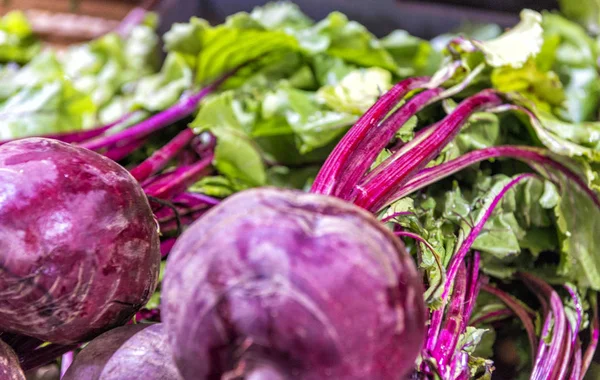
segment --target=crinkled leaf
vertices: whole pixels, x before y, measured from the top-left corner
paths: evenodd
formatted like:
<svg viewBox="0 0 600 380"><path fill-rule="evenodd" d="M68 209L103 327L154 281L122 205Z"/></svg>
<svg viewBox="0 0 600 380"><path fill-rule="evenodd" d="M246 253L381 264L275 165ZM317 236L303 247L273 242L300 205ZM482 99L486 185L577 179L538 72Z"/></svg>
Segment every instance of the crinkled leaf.
<svg viewBox="0 0 600 380"><path fill-rule="evenodd" d="M530 106L534 111L538 118L529 118L529 124L537 137L546 148L555 153L564 156L577 158L581 158L596 162L600 161L600 129L596 123L587 123L573 124L566 122L560 120L548 113L541 111L536 111L534 106Z"/></svg>
<svg viewBox="0 0 600 380"><path fill-rule="evenodd" d="M236 191L234 184L227 178L223 176L208 176L203 178L189 188L190 191L200 193L219 198L224 198L232 194Z"/></svg>
<svg viewBox="0 0 600 380"><path fill-rule="evenodd" d="M361 69L353 71L346 75L338 84L325 86L319 89L317 93L317 99L336 111L359 115L364 113L376 102L380 95L386 92L391 86L391 75L388 71L378 68L370 68L368 69Z"/></svg>
<svg viewBox="0 0 600 380"><path fill-rule="evenodd" d="M556 74L551 71L543 71L539 69L535 61L531 59L518 68L507 66L497 68L492 71L491 78L492 85L501 92L516 92L534 102L537 107L549 112L563 104L565 97L561 82Z"/></svg>
<svg viewBox="0 0 600 380"><path fill-rule="evenodd" d="M248 133L254 117L253 112L245 109L245 105L241 104L239 100L235 98L233 91L228 91L205 100L194 121L190 124L196 133L200 133L204 131L210 131L217 139L215 150L214 164L221 174L231 180L237 190L249 187L260 186L266 184L266 170L260 150L256 144L250 137Z"/></svg>
<svg viewBox="0 0 600 380"><path fill-rule="evenodd" d="M0 104L0 140L6 140L31 136L35 136L80 130L93 125L96 108L89 97L73 88L71 84L67 81L56 80L39 86L24 88L5 101Z"/></svg>
<svg viewBox="0 0 600 380"><path fill-rule="evenodd" d="M432 75L438 68L441 62L442 58L441 54L433 48L429 42L414 36L403 30L395 30L380 41L382 45L392 56L398 66L397 74L401 76Z"/></svg>
<svg viewBox="0 0 600 380"><path fill-rule="evenodd" d="M151 111L159 111L167 108L177 102L184 91L192 86L193 82L193 72L182 55L177 53L170 53L166 58L165 62L159 73L145 77L138 83L134 99L134 103L137 107L141 107Z"/></svg>
<svg viewBox="0 0 600 380"><path fill-rule="evenodd" d="M204 20L193 18L187 24L174 24L170 31L165 34L165 46L168 52L179 52L187 56L189 64L194 68L196 83L206 84L224 75L243 64L264 59L271 54L279 54L300 49L295 37L278 30L267 30L257 21L248 14L242 12L229 17L225 24L212 27Z"/></svg>
<svg viewBox="0 0 600 380"><path fill-rule="evenodd" d="M294 133L297 139L297 143L300 153L305 154L317 148L323 147L341 135L357 120L357 116L342 112L332 111L320 105L317 101L313 93L291 88L281 88L271 95L278 98L278 104L276 112L282 114Z"/></svg>
<svg viewBox="0 0 600 380"><path fill-rule="evenodd" d="M487 63L494 67L510 66L514 68L518 68L523 66L529 57L535 56L540 50L543 43L543 30L541 25L542 17L539 13L526 9L520 13L521 19L520 23L507 32L492 40L482 42L478 41L473 42L484 52Z"/></svg>
<svg viewBox="0 0 600 380"><path fill-rule="evenodd" d="M556 42L556 50L551 60L545 59L552 64L552 69L558 73L564 86L566 97L564 110L559 110L559 115L566 120L574 122L580 122L586 120L595 120L600 96L600 87L598 83L597 61L598 55L595 41L588 36L580 26L554 13L544 13L543 20L544 35L547 42L553 38Z"/></svg>
<svg viewBox="0 0 600 380"><path fill-rule="evenodd" d="M297 5L290 2L279 1L265 4L264 6L256 7L250 14L252 18L260 23L264 27L268 29L285 29L289 28L294 29L304 29L313 25L315 23L303 13Z"/></svg>
<svg viewBox="0 0 600 380"><path fill-rule="evenodd" d="M314 31L317 35L326 37L329 41L326 51L329 55L341 58L349 62L364 66L374 66L383 68L392 71L396 70L396 64L393 58L383 46L379 40L362 25L354 21L350 21L346 16L338 12L331 12L327 18L321 21L314 26Z"/></svg>

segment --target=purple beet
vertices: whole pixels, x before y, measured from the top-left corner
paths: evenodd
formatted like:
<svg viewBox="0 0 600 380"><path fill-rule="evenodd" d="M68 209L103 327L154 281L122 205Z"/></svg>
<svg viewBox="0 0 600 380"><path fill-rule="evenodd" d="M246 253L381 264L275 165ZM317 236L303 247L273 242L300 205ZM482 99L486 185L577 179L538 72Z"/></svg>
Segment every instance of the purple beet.
<svg viewBox="0 0 600 380"><path fill-rule="evenodd" d="M156 287L160 257L157 225L147 200L140 186L126 170L114 162L91 151L54 140L39 138L31 138L0 145L0 330L24 334L46 341L63 344L86 340L129 320L138 309L145 304Z"/></svg>
<svg viewBox="0 0 600 380"><path fill-rule="evenodd" d="M399 379L412 370L424 339L426 318L422 284L414 263L399 240L370 214L354 205L333 197L271 188L245 191L230 197L193 224L179 239L169 256L162 292L162 312L176 363L184 379L219 379L223 378L320 380L325 379Z"/></svg>
<svg viewBox="0 0 600 380"><path fill-rule="evenodd" d="M12 349L7 344L0 340L0 379L5 380L26 380L25 376L20 366L19 361L16 355Z"/></svg>
<svg viewBox="0 0 600 380"><path fill-rule="evenodd" d="M133 379L156 380L182 380L172 359L165 332L162 324L137 324L118 327L101 335L90 342L78 355L61 380L116 380Z"/></svg>

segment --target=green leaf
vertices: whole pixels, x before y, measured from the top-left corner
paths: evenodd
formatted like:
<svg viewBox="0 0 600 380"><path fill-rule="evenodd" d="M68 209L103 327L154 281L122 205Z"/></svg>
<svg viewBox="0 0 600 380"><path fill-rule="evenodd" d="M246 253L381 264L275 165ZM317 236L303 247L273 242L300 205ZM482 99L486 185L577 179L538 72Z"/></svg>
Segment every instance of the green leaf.
<svg viewBox="0 0 600 380"><path fill-rule="evenodd" d="M267 185L283 188L288 188L308 191L319 170L319 166L311 166L300 168L291 168L283 166L274 166L267 171Z"/></svg>
<svg viewBox="0 0 600 380"><path fill-rule="evenodd" d="M600 248L600 209L587 194L571 180L566 178L560 174L554 173L560 179L561 201L554 209L556 216L561 252L561 260L558 273L568 278L582 287L591 287L595 290L600 290L600 258L597 253Z"/></svg>
<svg viewBox="0 0 600 380"><path fill-rule="evenodd" d="M559 111L559 116L566 120L577 122L596 119L596 111L600 96L600 89L598 84L597 61L598 55L595 41L588 36L583 28L557 14L544 12L543 21L544 34L547 41L553 39L557 41L554 57L550 60L553 70L557 72L564 84L566 94L565 109Z"/></svg>
<svg viewBox="0 0 600 380"><path fill-rule="evenodd" d="M312 93L290 88L288 89L281 89L278 95L287 98L289 108L285 112L285 118L297 137L299 150L303 154L324 146L341 135L357 120L357 116L342 112L330 111L320 106Z"/></svg>
<svg viewBox="0 0 600 380"><path fill-rule="evenodd" d="M32 59L40 50L41 44L35 36L27 19L24 13L20 11L11 11L4 15L0 20L0 62L16 62L22 64L26 63Z"/></svg>
<svg viewBox="0 0 600 380"><path fill-rule="evenodd" d="M491 254L501 259L509 256L518 254L520 250L519 238L525 235L515 218L513 213L505 213L492 216L486 223L483 231L478 236L472 246L473 249Z"/></svg>
<svg viewBox="0 0 600 380"><path fill-rule="evenodd" d="M89 97L73 88L67 80L57 80L38 86L24 88L5 101L0 104L0 140L5 140L26 137L60 133L80 130L93 125L96 108Z"/></svg>
<svg viewBox="0 0 600 380"><path fill-rule="evenodd" d="M150 111L157 111L164 110L178 101L184 91L192 86L193 82L193 72L182 55L177 53L170 53L167 56L164 64L160 72L146 77L140 80L137 86L134 101L135 106L144 108Z"/></svg>
<svg viewBox="0 0 600 380"><path fill-rule="evenodd" d="M371 68L369 69L362 69L353 71L346 75L338 84L325 86L321 88L317 91L317 99L336 111L359 115L364 113L376 102L380 95L384 93L391 88L391 75L388 71L378 68Z"/></svg>
<svg viewBox="0 0 600 380"><path fill-rule="evenodd" d="M429 42L414 36L403 30L396 30L381 40L382 45L392 56L398 66L397 73L401 76L432 75L438 68L441 62L442 58L441 54L433 48Z"/></svg>
<svg viewBox="0 0 600 380"><path fill-rule="evenodd" d="M279 1L265 4L264 6L254 8L250 15L255 20L259 22L265 28L274 30L291 28L292 29L304 29L311 26L315 23L303 13L297 5L290 2Z"/></svg>
<svg viewBox="0 0 600 380"><path fill-rule="evenodd" d="M559 0L560 9L562 13L571 19L586 27L589 32L595 35L600 34L600 1L596 0L582 0L575 2L568 0Z"/></svg>
<svg viewBox="0 0 600 380"><path fill-rule="evenodd" d="M229 179L238 191L248 187L261 186L266 183L266 171L260 149L250 137L248 133L254 117L253 111L247 109L238 99L234 98L234 91L228 91L205 100L195 119L190 125L197 134L209 130L217 139L215 150L214 164L221 174Z"/></svg>
<svg viewBox="0 0 600 380"><path fill-rule="evenodd" d="M535 60L531 59L518 68L507 66L497 68L492 71L491 78L492 85L501 92L516 92L534 102L537 107L548 112L562 105L566 98L563 89L562 84L557 75L551 71L543 71L539 69Z"/></svg>
<svg viewBox="0 0 600 380"><path fill-rule="evenodd" d="M327 37L329 41L326 51L329 55L341 58L345 61L368 67L373 66L380 67L392 71L396 71L396 64L393 58L383 46L379 40L373 35L362 25L354 21L349 21L347 17L341 13L337 12L331 12L328 17L315 25L314 32L318 35Z"/></svg>
<svg viewBox="0 0 600 380"><path fill-rule="evenodd" d="M299 45L294 37L282 31L265 29L261 24L246 13L240 12L228 18L225 24L212 27L204 20L193 18L186 24L174 24L170 31L165 34L165 46L168 52L178 52L186 56L189 64L193 66L195 73L195 81L201 85L209 83L243 64L253 61L267 61L269 56L299 50ZM279 63L278 60L272 60L268 63ZM257 71L253 67L251 71Z"/></svg>
<svg viewBox="0 0 600 380"><path fill-rule="evenodd" d="M124 93L130 87L141 78L154 72L157 62L155 54L158 46L158 38L153 29L144 25L134 27L126 40L115 33L107 34L89 43L71 46L60 60L66 74L77 89L90 95L97 107L101 108L110 103L115 97Z"/></svg>
<svg viewBox="0 0 600 380"><path fill-rule="evenodd" d="M493 67L498 67L509 66L515 68L519 68L523 66L529 58L536 55L540 52L543 42L543 30L541 25L542 17L539 13L531 10L525 9L520 13L521 19L520 23L507 32L492 40L482 42L474 41L473 43L483 51L487 63Z"/></svg>
<svg viewBox="0 0 600 380"><path fill-rule="evenodd" d="M221 176L209 176L203 178L189 188L189 191L194 192L200 193L219 198L224 198L235 193L236 189L235 189L233 184L228 178Z"/></svg>
<svg viewBox="0 0 600 380"><path fill-rule="evenodd" d="M574 124L562 121L548 113L541 111L537 111L534 106L530 106L537 117L529 117L529 124L535 134L546 148L555 153L566 157L581 158L596 162L600 162L600 125L593 123L584 123Z"/></svg>

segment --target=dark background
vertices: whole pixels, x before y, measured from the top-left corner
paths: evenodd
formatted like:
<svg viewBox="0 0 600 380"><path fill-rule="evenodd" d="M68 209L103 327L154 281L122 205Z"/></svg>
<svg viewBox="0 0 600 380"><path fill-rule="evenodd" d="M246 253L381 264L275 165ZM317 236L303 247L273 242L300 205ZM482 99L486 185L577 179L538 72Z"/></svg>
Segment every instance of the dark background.
<svg viewBox="0 0 600 380"><path fill-rule="evenodd" d="M557 0L446 0L424 1L386 0L295 0L305 13L316 19L324 18L331 10L338 10L368 27L370 31L380 36L384 35L395 29L405 29L410 33L425 38L430 38L453 29L465 22L494 22L503 27L514 25L518 20L518 14L521 9L528 8L537 10L557 8ZM243 10L249 11L255 6L263 4L268 1L244 0L163 0L158 10L162 16L165 32L172 22L183 22L193 15L197 15L215 22L220 22L229 14Z"/></svg>

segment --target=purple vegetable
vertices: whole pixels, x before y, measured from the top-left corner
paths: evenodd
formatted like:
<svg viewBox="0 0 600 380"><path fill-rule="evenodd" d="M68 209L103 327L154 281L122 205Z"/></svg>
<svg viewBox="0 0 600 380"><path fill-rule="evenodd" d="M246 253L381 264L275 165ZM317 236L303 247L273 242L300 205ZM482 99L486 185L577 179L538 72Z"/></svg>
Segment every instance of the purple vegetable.
<svg viewBox="0 0 600 380"><path fill-rule="evenodd" d="M12 349L7 344L0 340L0 379L5 380L25 380L25 376L20 366L19 361L16 355Z"/></svg>
<svg viewBox="0 0 600 380"><path fill-rule="evenodd" d="M286 379L398 379L412 371L424 338L426 317L421 280L412 260L399 240L369 213L338 198L289 190L264 188L238 193L213 208L184 233L171 251L162 288L162 313L175 359L184 379L219 379L225 374L235 374L244 378L259 378Z"/></svg>
<svg viewBox="0 0 600 380"><path fill-rule="evenodd" d="M145 304L156 287L160 258L159 241L156 221L141 187L126 170L114 162L91 151L54 140L39 138L31 138L0 145L0 330L25 334L46 341L65 344L84 340L129 320L138 309Z"/></svg>
<svg viewBox="0 0 600 380"><path fill-rule="evenodd" d="M162 324L138 324L119 327L105 333L91 341L76 357L74 361L61 380L114 380L133 379L156 380L180 380L181 377L171 358L170 348L167 341L167 336Z"/></svg>

